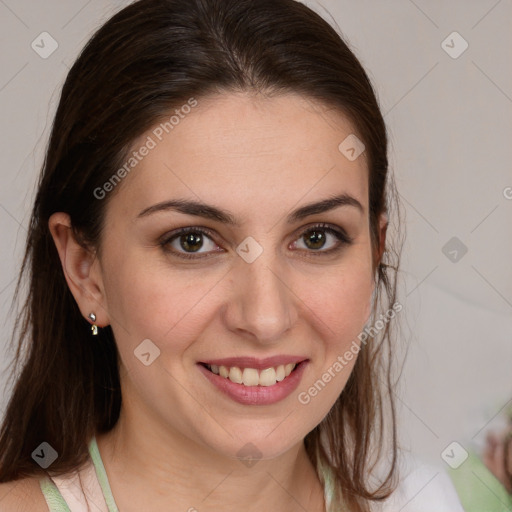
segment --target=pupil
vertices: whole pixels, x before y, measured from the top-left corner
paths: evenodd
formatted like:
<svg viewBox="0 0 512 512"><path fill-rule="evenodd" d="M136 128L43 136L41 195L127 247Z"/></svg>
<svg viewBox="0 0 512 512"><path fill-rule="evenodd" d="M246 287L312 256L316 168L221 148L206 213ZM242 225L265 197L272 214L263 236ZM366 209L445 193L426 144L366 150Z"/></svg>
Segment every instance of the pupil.
<svg viewBox="0 0 512 512"><path fill-rule="evenodd" d="M325 241L325 235L323 232L319 231L312 231L310 235L305 237L305 242L308 247L314 249L318 249L322 247L324 245Z"/></svg>
<svg viewBox="0 0 512 512"><path fill-rule="evenodd" d="M181 236L181 245L184 250L195 252L201 248L202 243L202 239L201 235L196 234L192 233L188 233Z"/></svg>

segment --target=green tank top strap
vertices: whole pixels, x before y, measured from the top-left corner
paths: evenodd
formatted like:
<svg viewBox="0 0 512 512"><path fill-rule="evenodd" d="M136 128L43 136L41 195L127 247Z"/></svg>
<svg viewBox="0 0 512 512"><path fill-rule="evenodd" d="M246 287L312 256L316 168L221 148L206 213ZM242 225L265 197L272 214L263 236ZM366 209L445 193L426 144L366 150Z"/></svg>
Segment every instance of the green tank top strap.
<svg viewBox="0 0 512 512"><path fill-rule="evenodd" d="M89 450L95 469L109 512L119 512L118 508L112 493L106 472L100 454L94 435L89 445Z"/></svg>
<svg viewBox="0 0 512 512"><path fill-rule="evenodd" d="M72 512L56 486L50 479L48 476L43 476L39 481L41 490L44 496L49 508L49 512Z"/></svg>
<svg viewBox="0 0 512 512"><path fill-rule="evenodd" d="M324 496L326 508L325 507L326 512L340 512L340 504L336 502L335 489L335 478L329 466L321 464L320 459L318 459L317 472L321 483L324 489Z"/></svg>
<svg viewBox="0 0 512 512"><path fill-rule="evenodd" d="M94 435L89 444L89 452L95 469L95 473L98 481L109 512L120 512L116 504L109 484L108 479ZM40 487L43 494L48 505L50 512L72 512L58 488L47 474L39 480Z"/></svg>

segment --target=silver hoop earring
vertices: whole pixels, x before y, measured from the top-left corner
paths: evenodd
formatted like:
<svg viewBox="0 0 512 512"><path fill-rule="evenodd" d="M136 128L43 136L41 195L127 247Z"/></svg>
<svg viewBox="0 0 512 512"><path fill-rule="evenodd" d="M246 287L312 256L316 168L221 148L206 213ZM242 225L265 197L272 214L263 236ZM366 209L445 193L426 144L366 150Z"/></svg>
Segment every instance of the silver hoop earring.
<svg viewBox="0 0 512 512"><path fill-rule="evenodd" d="M96 336L97 334L98 336L98 327L95 323L96 319L96 315L94 313L90 313L89 315L89 319L93 322L93 325L91 327L92 335Z"/></svg>

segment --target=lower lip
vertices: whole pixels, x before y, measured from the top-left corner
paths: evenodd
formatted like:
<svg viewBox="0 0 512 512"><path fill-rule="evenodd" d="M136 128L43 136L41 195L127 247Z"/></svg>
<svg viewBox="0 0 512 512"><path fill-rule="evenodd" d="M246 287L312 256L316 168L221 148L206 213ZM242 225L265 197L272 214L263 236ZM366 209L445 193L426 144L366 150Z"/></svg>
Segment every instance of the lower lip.
<svg viewBox="0 0 512 512"><path fill-rule="evenodd" d="M198 366L203 375L222 392L236 402L246 405L269 405L279 402L287 397L297 388L299 384L308 361L301 361L296 367L285 379L271 386L247 386L235 383L229 379L213 373L199 363Z"/></svg>

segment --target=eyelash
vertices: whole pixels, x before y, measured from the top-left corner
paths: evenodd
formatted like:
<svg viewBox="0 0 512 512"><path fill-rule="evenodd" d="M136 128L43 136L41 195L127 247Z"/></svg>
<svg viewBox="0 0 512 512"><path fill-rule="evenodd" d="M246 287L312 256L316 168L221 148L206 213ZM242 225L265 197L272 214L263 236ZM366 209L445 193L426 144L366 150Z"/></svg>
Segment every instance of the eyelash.
<svg viewBox="0 0 512 512"><path fill-rule="evenodd" d="M166 253L170 253L184 259L202 259L210 257L213 254L209 253L201 255L194 253L177 252L177 251L168 249L168 245L181 236L188 233L200 233L209 237L215 243L213 232L207 228L201 227L191 227L182 228L167 235L158 243ZM329 224L320 223L309 227L301 232L296 240L313 231L318 230L324 231L331 234L336 237L339 243L336 247L326 250L307 250L310 256L326 256L340 251L343 247L352 243L353 239L346 234L344 230L332 228Z"/></svg>

